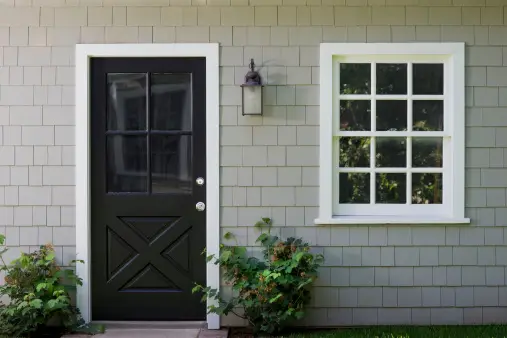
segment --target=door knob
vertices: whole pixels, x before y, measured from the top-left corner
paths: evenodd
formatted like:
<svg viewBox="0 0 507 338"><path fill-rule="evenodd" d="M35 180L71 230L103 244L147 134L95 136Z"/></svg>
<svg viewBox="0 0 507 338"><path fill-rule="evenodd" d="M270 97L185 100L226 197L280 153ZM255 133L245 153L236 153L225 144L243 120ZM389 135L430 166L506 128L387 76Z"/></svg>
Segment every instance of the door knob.
<svg viewBox="0 0 507 338"><path fill-rule="evenodd" d="M202 186L204 183L204 178L200 177L199 176L196 180L197 185Z"/></svg>
<svg viewBox="0 0 507 338"><path fill-rule="evenodd" d="M205 203L201 202L198 202L196 205L197 212L198 211L204 211L205 209Z"/></svg>

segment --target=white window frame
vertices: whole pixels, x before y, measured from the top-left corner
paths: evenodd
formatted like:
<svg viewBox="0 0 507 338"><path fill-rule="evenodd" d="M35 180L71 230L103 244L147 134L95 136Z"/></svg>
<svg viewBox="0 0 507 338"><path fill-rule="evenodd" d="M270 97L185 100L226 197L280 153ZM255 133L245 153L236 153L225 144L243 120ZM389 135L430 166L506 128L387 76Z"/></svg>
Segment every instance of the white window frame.
<svg viewBox="0 0 507 338"><path fill-rule="evenodd" d="M464 214L465 208L464 191L465 183L465 136L465 80L464 43L322 43L320 47L320 165L319 218L315 220L315 224L437 224L470 223ZM407 63L410 71L411 62L429 63L436 62L444 64L444 95L440 95L416 97L430 99L439 96L444 98L444 132L430 132L444 138L443 147L443 203L424 205L394 205L390 204L356 205L337 204L338 180L334 179L336 162L335 149L333 143L336 136L371 136L375 132L339 132L339 124L334 113L339 107L340 99L350 99L339 94L339 63L344 61L354 63L396 62ZM382 136L417 136L417 132L401 132L382 132ZM364 96L375 99L374 86L375 72L372 72L372 94ZM407 168L400 168L400 172L406 172ZM409 83L412 75L409 70ZM412 99L409 95L405 95L408 100ZM375 108L372 106L372 117Z"/></svg>

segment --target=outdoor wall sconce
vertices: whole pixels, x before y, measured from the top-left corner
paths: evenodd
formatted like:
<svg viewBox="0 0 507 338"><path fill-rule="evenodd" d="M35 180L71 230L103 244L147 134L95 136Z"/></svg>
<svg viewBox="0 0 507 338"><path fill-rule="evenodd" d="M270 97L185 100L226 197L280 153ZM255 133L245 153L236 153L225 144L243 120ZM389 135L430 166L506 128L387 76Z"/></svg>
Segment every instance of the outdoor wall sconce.
<svg viewBox="0 0 507 338"><path fill-rule="evenodd" d="M250 70L245 76L245 83L241 85L242 89L242 115L262 115L263 109L263 87L261 78L259 73L255 69L255 64L253 59L251 59L250 66L249 64Z"/></svg>

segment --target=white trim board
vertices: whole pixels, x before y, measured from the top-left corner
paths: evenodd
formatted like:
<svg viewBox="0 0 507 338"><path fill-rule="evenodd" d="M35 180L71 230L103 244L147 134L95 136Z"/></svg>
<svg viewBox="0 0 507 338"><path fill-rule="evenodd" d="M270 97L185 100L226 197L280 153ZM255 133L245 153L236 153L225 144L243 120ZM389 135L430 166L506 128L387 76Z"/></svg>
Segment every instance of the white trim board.
<svg viewBox="0 0 507 338"><path fill-rule="evenodd" d="M83 280L83 286L77 289L77 304L85 321L90 321L92 317L91 313L90 248L90 223L91 215L90 192L90 149L89 145L90 133L90 102L89 83L90 57L206 57L206 151L207 155L206 168L207 185L206 204L206 232L207 236L206 249L209 254L218 253L220 240L219 215L219 45L215 43L189 44L89 44L76 45L76 169L76 249L77 257L86 263L77 265L77 273ZM207 286L214 288L219 288L220 275L219 267L209 262L206 268ZM207 314L207 324L209 329L220 329L220 316L212 314Z"/></svg>

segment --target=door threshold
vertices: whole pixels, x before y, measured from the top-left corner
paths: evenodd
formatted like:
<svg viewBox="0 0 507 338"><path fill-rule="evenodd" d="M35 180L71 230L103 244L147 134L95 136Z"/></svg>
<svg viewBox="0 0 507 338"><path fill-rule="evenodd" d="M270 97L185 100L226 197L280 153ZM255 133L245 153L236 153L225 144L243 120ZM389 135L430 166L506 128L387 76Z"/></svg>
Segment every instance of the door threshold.
<svg viewBox="0 0 507 338"><path fill-rule="evenodd" d="M190 329L199 329L206 328L207 324L206 321L92 321L92 324L97 324L104 325L107 330L123 329Z"/></svg>

